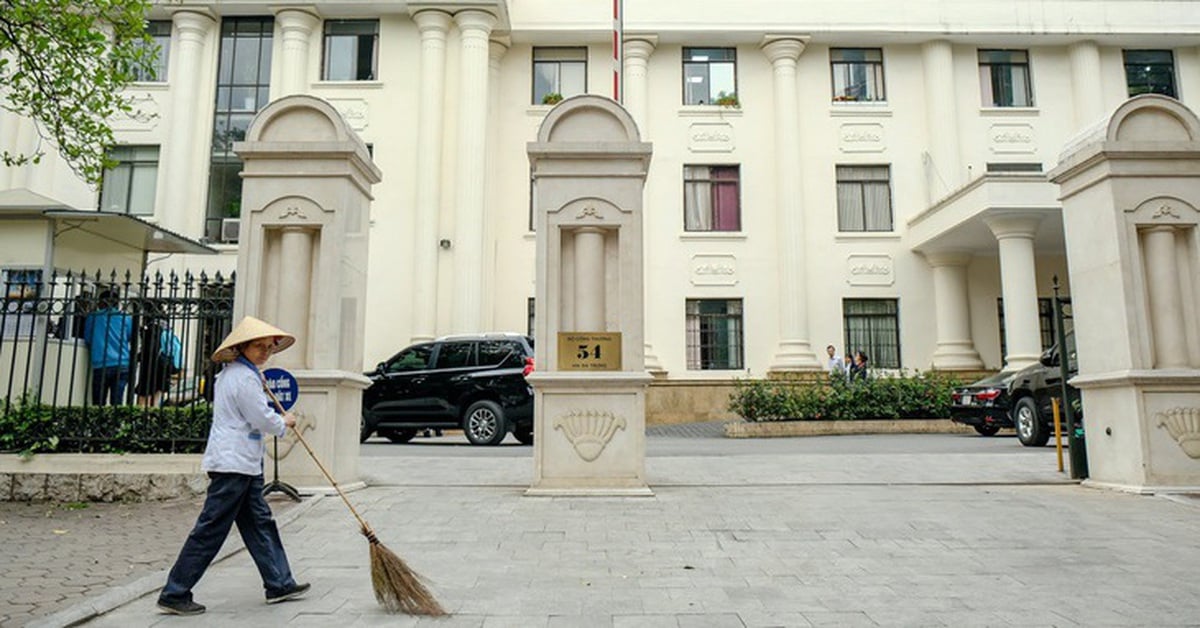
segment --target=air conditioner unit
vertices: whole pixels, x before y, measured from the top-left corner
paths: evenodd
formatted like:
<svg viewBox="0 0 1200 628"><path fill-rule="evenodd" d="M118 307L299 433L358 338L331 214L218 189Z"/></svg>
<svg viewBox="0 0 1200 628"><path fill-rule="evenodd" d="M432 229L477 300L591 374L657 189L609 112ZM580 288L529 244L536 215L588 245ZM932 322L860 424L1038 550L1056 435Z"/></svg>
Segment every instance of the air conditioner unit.
<svg viewBox="0 0 1200 628"><path fill-rule="evenodd" d="M220 240L224 243L237 243L239 235L240 218L223 218L221 224Z"/></svg>

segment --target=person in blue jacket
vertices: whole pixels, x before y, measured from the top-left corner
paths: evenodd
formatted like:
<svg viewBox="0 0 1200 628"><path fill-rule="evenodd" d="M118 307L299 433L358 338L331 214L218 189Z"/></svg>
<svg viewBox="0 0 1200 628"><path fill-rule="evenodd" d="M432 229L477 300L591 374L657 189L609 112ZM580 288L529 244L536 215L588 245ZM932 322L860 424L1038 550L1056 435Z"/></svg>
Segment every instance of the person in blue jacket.
<svg viewBox="0 0 1200 628"><path fill-rule="evenodd" d="M94 405L118 405L122 402L129 379L133 321L130 315L120 311L116 294L109 289L100 293L98 300L98 309L87 315L84 326L84 339L89 349L91 372L91 400Z"/></svg>
<svg viewBox="0 0 1200 628"><path fill-rule="evenodd" d="M212 356L212 361L225 364L214 385L213 418L201 466L211 479L201 512L178 557L158 598L157 607L167 614L194 615L205 613L206 607L194 601L192 591L214 558L235 523L262 579L267 604L300 598L310 589L310 583L298 584L293 576L272 513L263 496L264 435L285 436L288 428L296 424L292 413L278 414L264 389L264 379L259 369L276 353L290 347L295 341L294 336L253 317L245 317L227 336Z"/></svg>

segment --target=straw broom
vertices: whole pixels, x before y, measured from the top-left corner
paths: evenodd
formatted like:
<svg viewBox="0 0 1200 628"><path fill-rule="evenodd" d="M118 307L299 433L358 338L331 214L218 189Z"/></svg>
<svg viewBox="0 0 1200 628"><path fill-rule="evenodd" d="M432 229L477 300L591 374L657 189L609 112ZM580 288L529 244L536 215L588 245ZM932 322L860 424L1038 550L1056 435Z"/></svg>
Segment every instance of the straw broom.
<svg viewBox="0 0 1200 628"><path fill-rule="evenodd" d="M390 613L401 612L414 615L442 616L446 613L415 572L397 555L379 541L370 525L360 515L302 435L299 429L293 428L294 434L360 524L360 530L369 542L372 583L377 601ZM264 388L280 413L284 414L285 410L263 380Z"/></svg>

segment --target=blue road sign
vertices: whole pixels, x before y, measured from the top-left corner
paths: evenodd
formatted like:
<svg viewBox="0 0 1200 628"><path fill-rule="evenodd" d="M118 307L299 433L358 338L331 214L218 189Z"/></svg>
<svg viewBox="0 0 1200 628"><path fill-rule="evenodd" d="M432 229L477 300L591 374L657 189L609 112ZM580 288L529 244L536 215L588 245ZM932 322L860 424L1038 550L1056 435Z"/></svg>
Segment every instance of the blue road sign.
<svg viewBox="0 0 1200 628"><path fill-rule="evenodd" d="M267 387L272 391L285 411L291 409L298 399L299 393L298 383L294 376L286 370L279 368L270 368L263 372Z"/></svg>

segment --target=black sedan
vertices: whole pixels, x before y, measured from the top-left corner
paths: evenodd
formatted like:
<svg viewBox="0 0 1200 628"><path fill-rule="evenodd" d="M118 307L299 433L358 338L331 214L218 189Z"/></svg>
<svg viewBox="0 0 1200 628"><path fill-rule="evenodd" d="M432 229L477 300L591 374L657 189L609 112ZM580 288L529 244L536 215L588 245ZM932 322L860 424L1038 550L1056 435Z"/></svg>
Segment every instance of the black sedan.
<svg viewBox="0 0 1200 628"><path fill-rule="evenodd" d="M971 426L981 435L992 436L1002 428L1012 428L1013 424L1011 416L1012 400L1010 394L1010 386L1017 373L1009 371L996 374L967 385L955 389L952 394L951 418L954 422Z"/></svg>

